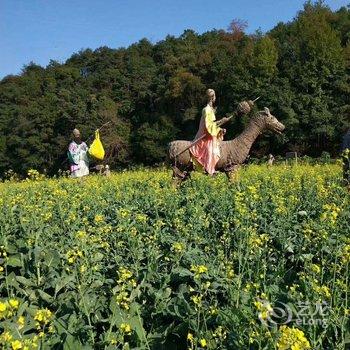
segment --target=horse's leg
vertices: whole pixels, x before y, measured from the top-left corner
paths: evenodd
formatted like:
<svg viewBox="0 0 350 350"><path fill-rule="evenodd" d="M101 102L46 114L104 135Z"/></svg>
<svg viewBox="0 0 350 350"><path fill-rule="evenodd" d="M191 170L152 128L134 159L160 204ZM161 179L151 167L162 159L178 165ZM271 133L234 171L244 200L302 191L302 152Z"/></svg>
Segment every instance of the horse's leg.
<svg viewBox="0 0 350 350"><path fill-rule="evenodd" d="M238 171L240 167L239 165L233 165L229 170L225 171L225 173L230 183L233 183L237 181L238 179Z"/></svg>
<svg viewBox="0 0 350 350"><path fill-rule="evenodd" d="M184 180L186 179L187 173L180 170L177 166L174 166L172 167L173 171L172 180L173 184L175 187L179 187Z"/></svg>
<svg viewBox="0 0 350 350"><path fill-rule="evenodd" d="M173 175L172 180L172 186L175 188L179 188L181 185L183 180L181 178L175 177Z"/></svg>
<svg viewBox="0 0 350 350"><path fill-rule="evenodd" d="M172 180L173 178L173 184L177 187L179 187L183 181L187 180L190 178L190 174L193 169L193 165L191 162L186 168L185 170L181 170L175 165L172 167L173 171Z"/></svg>

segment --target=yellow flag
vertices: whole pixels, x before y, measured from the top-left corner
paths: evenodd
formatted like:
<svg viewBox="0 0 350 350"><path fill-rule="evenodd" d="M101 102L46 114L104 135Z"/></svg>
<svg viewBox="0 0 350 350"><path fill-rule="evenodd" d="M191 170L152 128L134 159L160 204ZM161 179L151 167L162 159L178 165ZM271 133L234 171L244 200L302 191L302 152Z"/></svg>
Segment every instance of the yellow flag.
<svg viewBox="0 0 350 350"><path fill-rule="evenodd" d="M101 140L100 142L99 130L96 130L95 133L95 138L89 149L89 154L93 157L99 160L103 160L104 158L105 152Z"/></svg>

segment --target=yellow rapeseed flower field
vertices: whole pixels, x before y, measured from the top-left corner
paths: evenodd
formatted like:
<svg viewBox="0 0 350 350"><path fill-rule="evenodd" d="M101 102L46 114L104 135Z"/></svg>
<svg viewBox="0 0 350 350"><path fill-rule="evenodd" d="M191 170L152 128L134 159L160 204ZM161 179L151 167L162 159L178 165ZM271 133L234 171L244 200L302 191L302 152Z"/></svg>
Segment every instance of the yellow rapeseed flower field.
<svg viewBox="0 0 350 350"><path fill-rule="evenodd" d="M273 349L345 349L350 346L349 300L350 224L349 194L341 184L341 166L334 165L262 166L252 165L241 170L238 182L230 185L222 174L213 179L197 173L179 189L172 187L170 171L164 169L128 171L114 174L110 177L90 176L82 181L68 178L46 179L33 170L26 181L0 183L0 349Z"/></svg>

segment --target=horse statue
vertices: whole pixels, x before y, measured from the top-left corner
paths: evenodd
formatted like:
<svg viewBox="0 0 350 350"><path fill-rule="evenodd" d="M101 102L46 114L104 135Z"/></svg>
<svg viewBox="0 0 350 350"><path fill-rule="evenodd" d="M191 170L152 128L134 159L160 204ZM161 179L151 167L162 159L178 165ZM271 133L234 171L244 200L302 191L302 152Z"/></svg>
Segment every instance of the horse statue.
<svg viewBox="0 0 350 350"><path fill-rule="evenodd" d="M276 117L271 114L269 109L266 106L263 111L259 111L249 122L247 126L243 132L233 140L225 141L220 141L220 158L216 166L216 171L224 172L230 181L234 181L237 171L242 163L245 161L254 142L260 134L268 130L280 134L282 133L285 127L282 123L278 121ZM194 165L189 148L192 142L183 140L177 140L169 143L168 154L173 171L173 180L179 185L184 180L188 179L190 174L194 169Z"/></svg>

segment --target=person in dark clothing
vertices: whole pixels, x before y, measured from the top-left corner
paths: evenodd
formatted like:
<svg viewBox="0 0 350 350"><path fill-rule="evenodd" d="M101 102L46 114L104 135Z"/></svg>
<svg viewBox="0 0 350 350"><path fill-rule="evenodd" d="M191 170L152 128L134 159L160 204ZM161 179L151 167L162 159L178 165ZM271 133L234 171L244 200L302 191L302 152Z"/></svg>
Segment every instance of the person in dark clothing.
<svg viewBox="0 0 350 350"><path fill-rule="evenodd" d="M350 186L350 128L343 138L342 147L341 152L342 150L343 170L343 181L345 186Z"/></svg>

